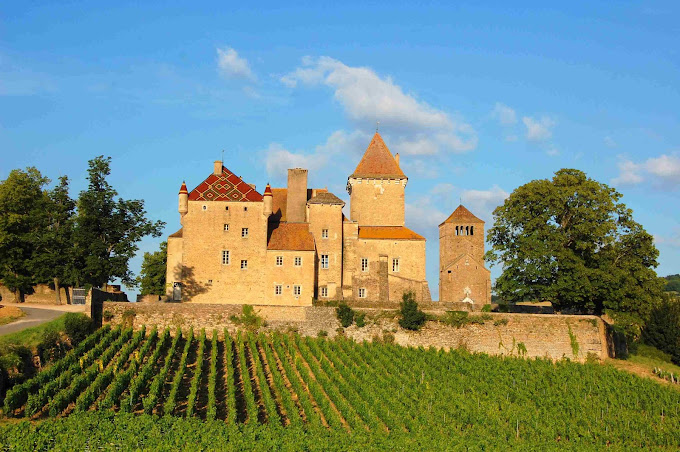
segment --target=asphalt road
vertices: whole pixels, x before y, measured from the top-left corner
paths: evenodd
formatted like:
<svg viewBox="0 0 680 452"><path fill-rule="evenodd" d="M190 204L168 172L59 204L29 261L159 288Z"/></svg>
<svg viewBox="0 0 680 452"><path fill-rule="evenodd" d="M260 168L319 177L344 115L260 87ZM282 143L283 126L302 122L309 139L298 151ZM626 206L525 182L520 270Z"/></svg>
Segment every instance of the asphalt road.
<svg viewBox="0 0 680 452"><path fill-rule="evenodd" d="M9 324L0 326L0 336L20 331L27 328L36 326L54 319L64 314L64 310L56 310L37 308L21 307L19 308L27 314L18 320Z"/></svg>

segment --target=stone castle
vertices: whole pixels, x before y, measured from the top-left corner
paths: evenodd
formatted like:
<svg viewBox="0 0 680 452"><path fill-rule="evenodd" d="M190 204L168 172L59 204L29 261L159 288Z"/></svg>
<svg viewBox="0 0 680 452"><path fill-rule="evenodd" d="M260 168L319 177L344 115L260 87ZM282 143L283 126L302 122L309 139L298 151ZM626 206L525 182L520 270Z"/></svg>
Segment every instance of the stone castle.
<svg viewBox="0 0 680 452"><path fill-rule="evenodd" d="M179 193L180 230L168 237L167 295L170 300L209 303L309 306L313 299L399 302L406 291L414 291L417 301L432 301L425 271L425 238L405 226L405 190L408 179L399 165L399 153L393 156L377 131L355 170L348 178L347 187L350 198L350 219L343 214L344 202L325 188L307 188L307 169L289 169L287 188L272 188L268 184L262 194L217 161L212 174L189 193L184 182ZM484 266L484 223L461 205L440 226L440 301L467 302L479 306L490 302L490 273Z"/></svg>

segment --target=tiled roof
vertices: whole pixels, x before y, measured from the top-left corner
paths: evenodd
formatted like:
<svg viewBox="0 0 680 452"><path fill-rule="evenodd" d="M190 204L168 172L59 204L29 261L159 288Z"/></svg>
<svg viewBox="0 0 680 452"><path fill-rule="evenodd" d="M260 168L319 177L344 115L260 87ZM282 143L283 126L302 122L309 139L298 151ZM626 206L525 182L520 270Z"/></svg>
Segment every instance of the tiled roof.
<svg viewBox="0 0 680 452"><path fill-rule="evenodd" d="M319 193L308 201L309 204L326 204L339 205L343 206L346 204L342 200L333 194L328 192Z"/></svg>
<svg viewBox="0 0 680 452"><path fill-rule="evenodd" d="M169 236L169 237L176 238L182 238L183 236L183 228L180 228L179 230L174 233L170 235Z"/></svg>
<svg viewBox="0 0 680 452"><path fill-rule="evenodd" d="M484 223L484 221L478 218L474 215L466 208L462 204L441 224L448 223Z"/></svg>
<svg viewBox="0 0 680 452"><path fill-rule="evenodd" d="M246 183L239 177L235 175L224 166L221 175L212 174L194 189L190 193L188 199L192 201L231 201L254 202L263 201L263 196Z"/></svg>
<svg viewBox="0 0 680 452"><path fill-rule="evenodd" d="M360 226L358 231L359 239L379 239L402 240L425 240L424 237L405 227L401 226Z"/></svg>
<svg viewBox="0 0 680 452"><path fill-rule="evenodd" d="M188 194L188 192L187 187L185 182L183 180L183 182L180 188L179 194Z"/></svg>
<svg viewBox="0 0 680 452"><path fill-rule="evenodd" d="M382 139L380 135L376 132L373 138L354 172L350 177L357 178L382 178L405 179L406 177Z"/></svg>
<svg viewBox="0 0 680 452"><path fill-rule="evenodd" d="M315 247L313 237L309 230L308 224L304 223L274 223L269 225L271 228L267 248L269 250L286 250L309 251L314 251Z"/></svg>

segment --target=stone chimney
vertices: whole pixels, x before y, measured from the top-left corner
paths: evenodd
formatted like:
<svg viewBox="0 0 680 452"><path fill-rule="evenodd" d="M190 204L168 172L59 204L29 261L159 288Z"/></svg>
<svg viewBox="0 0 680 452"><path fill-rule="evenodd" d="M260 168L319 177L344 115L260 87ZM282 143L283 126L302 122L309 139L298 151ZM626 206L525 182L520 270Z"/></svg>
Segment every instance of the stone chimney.
<svg viewBox="0 0 680 452"><path fill-rule="evenodd" d="M300 168L288 169L288 186L287 195L286 218L287 222L292 222L300 223L305 222L306 216L307 190L307 182L308 170Z"/></svg>
<svg viewBox="0 0 680 452"><path fill-rule="evenodd" d="M399 153L396 153L395 156L395 160L397 164L398 167L400 164L400 158Z"/></svg>
<svg viewBox="0 0 680 452"><path fill-rule="evenodd" d="M222 175L223 162L221 161L215 161L214 164L214 174L217 175Z"/></svg>
<svg viewBox="0 0 680 452"><path fill-rule="evenodd" d="M263 206L263 210L264 216L268 218L272 213L273 203L273 199L271 187L268 182L265 188L263 198L264 203Z"/></svg>

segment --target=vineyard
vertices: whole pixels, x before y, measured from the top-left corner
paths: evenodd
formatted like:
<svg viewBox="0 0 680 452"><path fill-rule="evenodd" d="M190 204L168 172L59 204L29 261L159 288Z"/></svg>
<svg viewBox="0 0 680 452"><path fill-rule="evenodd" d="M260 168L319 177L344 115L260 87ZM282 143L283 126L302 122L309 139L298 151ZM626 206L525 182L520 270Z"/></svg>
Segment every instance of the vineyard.
<svg viewBox="0 0 680 452"><path fill-rule="evenodd" d="M137 447L150 447L192 437L197 431L206 432L195 439L197 445L214 440L235 445L245 439L279 442L294 437L313 449L316 437L343 443L340 438L364 438L365 444L396 440L399 444L466 445L520 444L654 446L675 447L680 441L680 391L602 365L495 357L374 343L358 344L346 339L330 340L283 334L223 334L187 331L134 330L108 327L100 329L48 369L8 391L4 401L4 415L42 421L11 424L0 428L0 442L29 448L52 447L57 443L43 444L51 431L56 438L72 429L80 429L68 441L108 440L103 431L120 440L127 434L114 425L126 425L136 434L128 439ZM143 424L149 430L145 435L138 432ZM191 429L181 436L177 428ZM82 431L78 425L95 425Z"/></svg>

